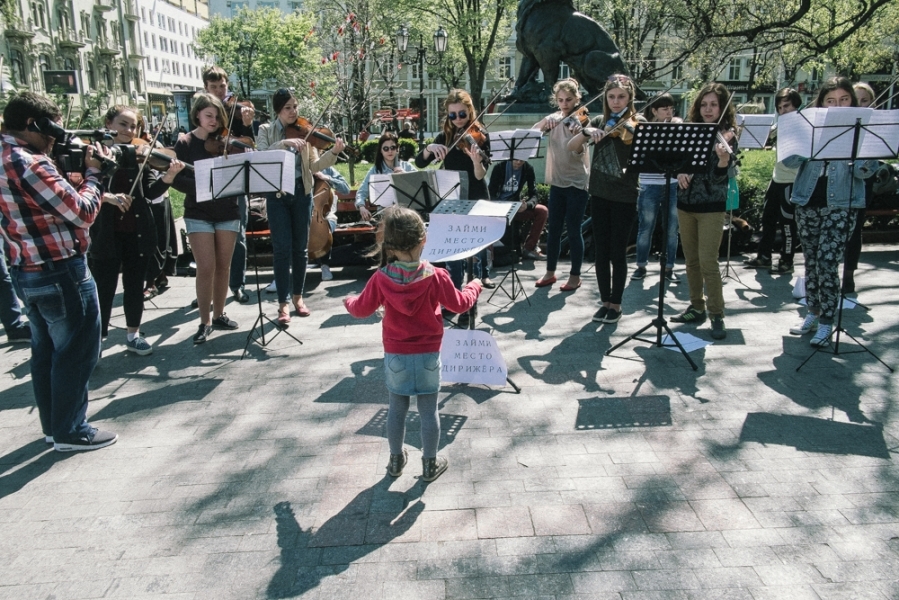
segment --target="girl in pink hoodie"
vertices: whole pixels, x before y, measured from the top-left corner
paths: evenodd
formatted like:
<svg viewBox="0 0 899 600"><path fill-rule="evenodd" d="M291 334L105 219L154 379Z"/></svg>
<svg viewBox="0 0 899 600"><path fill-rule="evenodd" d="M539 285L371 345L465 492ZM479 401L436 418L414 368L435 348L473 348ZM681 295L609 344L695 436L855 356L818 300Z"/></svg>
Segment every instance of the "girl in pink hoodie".
<svg viewBox="0 0 899 600"><path fill-rule="evenodd" d="M385 352L385 377L389 395L387 433L390 449L389 474L394 477L401 476L409 455L403 447L406 417L412 396L416 396L421 425L423 480L432 481L448 468L447 458L437 455L440 430L437 402L440 380L439 352L443 336L442 305L454 313L463 313L473 306L482 289L481 282L475 278L460 291L454 287L447 271L420 259L427 238L425 224L416 212L407 208L395 207L385 211L379 234L381 266L368 282L361 295L347 297L343 303L351 315L361 318L367 317L383 306L382 336Z"/></svg>

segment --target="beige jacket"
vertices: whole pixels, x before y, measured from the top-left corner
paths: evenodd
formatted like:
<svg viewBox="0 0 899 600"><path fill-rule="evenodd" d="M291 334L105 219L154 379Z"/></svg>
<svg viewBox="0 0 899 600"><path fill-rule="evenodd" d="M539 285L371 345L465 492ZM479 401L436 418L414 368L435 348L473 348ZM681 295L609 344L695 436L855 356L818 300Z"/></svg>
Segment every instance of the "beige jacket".
<svg viewBox="0 0 899 600"><path fill-rule="evenodd" d="M311 194L314 184L313 174L333 165L337 162L337 157L332 151L326 151L320 157L317 150L312 145L307 143L302 151L296 155L296 175L302 177L305 190L305 194ZM286 150L287 146L282 142L285 138L285 132L280 120L276 118L272 123L260 125L256 140L257 150Z"/></svg>

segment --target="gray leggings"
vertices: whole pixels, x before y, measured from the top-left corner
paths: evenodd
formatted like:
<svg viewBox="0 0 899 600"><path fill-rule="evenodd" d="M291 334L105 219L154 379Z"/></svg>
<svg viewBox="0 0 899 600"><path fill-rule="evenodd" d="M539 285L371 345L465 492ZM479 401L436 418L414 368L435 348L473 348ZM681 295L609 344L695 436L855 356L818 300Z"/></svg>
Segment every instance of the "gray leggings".
<svg viewBox="0 0 899 600"><path fill-rule="evenodd" d="M440 427L437 403L438 393L431 394L421 394L417 396L417 404L421 425L422 454L424 458L433 458L437 455L440 433ZM389 406L387 422L387 436L391 454L401 454L405 437L406 419L410 404L411 397L389 392Z"/></svg>

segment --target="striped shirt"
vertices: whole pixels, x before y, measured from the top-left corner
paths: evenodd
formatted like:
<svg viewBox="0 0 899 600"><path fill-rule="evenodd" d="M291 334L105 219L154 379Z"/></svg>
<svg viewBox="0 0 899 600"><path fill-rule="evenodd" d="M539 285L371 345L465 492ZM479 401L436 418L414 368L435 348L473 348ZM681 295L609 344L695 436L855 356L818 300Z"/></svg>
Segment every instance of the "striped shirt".
<svg viewBox="0 0 899 600"><path fill-rule="evenodd" d="M86 253L90 241L89 228L99 214L103 190L98 169L88 168L83 181L77 190L65 180L47 155L34 152L21 141L4 133L0 138L0 159L2 166L0 173L0 230L8 243L10 266L26 266L62 260Z"/></svg>

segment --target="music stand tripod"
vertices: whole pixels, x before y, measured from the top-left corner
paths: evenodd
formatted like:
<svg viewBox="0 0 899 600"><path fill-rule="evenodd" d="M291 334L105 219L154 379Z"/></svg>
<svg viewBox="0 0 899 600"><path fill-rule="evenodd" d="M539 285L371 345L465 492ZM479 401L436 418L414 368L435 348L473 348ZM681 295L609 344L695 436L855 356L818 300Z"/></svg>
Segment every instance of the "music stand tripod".
<svg viewBox="0 0 899 600"><path fill-rule="evenodd" d="M843 320L843 307L846 298L841 289L837 311L837 321L830 334L825 341L828 345L833 337L833 356L840 356L840 333L845 334L857 344L860 349L849 351L843 351L842 354L849 354L866 352L872 356L892 373L894 369L888 365L877 355L844 328L842 324ZM853 126L853 138L849 160L850 180L849 198L851 203L855 178L854 173L855 164L858 159L860 135L863 127L860 117ZM796 368L797 373L812 357L825 348L824 344L816 346L810 355ZM847 219L845 226L845 237L843 243L844 253L852 232L851 221ZM830 157L829 160L838 160Z"/></svg>
<svg viewBox="0 0 899 600"><path fill-rule="evenodd" d="M280 189L282 162L259 160L252 152L225 159L232 159L230 163L213 167L210 172L213 189L213 199L229 197L236 195L264 194L273 192L282 193ZM259 280L257 245L256 237L253 236L253 255L257 297L258 315L248 334L241 360L247 355L250 343L255 342L264 348L278 335L283 332L302 345L301 341L281 327L263 312L262 297ZM265 327L266 320L278 330L266 340ZM239 194L234 194L235 190L231 189L238 180L242 182ZM265 167L266 173L260 172L259 167ZM221 190L218 195L214 192L217 186ZM276 175L272 176L271 171L276 171Z"/></svg>
<svg viewBox="0 0 899 600"><path fill-rule="evenodd" d="M665 174L666 180L666 191L670 189L671 181L680 173L690 174L705 172L716 142L717 124L649 123L642 122L637 124L627 168L643 173ZM657 317L644 327L605 352L607 356L620 347L633 340L646 342L659 347L677 347L695 372L698 368L668 325L664 315L664 300L667 289L665 275L665 269L667 261L669 196L666 192L663 197L661 212L663 237L660 255L660 275ZM644 332L653 327L657 330L655 340L640 337ZM664 330L672 343L663 343L662 334Z"/></svg>

